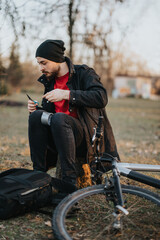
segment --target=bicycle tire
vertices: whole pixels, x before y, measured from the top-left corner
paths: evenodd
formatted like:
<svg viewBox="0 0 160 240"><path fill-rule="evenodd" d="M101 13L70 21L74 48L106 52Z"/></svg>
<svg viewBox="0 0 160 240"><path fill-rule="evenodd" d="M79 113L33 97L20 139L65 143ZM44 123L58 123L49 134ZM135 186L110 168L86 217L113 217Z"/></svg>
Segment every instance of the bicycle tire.
<svg viewBox="0 0 160 240"><path fill-rule="evenodd" d="M125 198L128 197L127 201L131 201L125 205L129 206L128 207L129 214L126 218L127 222L123 220L125 220L125 215L122 220L126 224L131 225L129 230L129 226L124 225L123 233L108 231L109 227L107 226L102 227L101 234L97 233L98 229L102 224L102 218L105 217L105 224L112 221L106 219L111 216L113 212L110 205L108 209L106 206L107 200L104 201L104 206L99 207L99 204L103 205L102 201L102 197L106 199L105 190L104 189L104 185L95 185L77 191L63 199L60 203L56 208L53 214L52 223L53 232L56 239L60 240L85 239L85 240L94 239L148 239L147 237L156 239L155 236L160 236L160 228L159 224L160 216L160 196L156 194L145 189L133 186L128 186L122 185L122 191ZM70 222L72 235L69 231L66 226L67 219L67 215L73 208L75 209L75 203L82 204L80 200L84 201L84 206L80 204L80 209L78 212L78 218L82 216L82 220L76 219L74 215L73 224L69 218L68 218ZM142 233L144 236L138 231L132 230L132 221L134 220L135 227L143 228ZM84 229L82 232L82 226L90 223L90 230L88 230L88 225L86 232ZM155 211L152 217L148 222L144 221L148 215L150 217L153 210ZM101 211L100 213L101 223L96 219L95 215L98 216L97 211ZM92 218L95 218L94 223L98 221L98 226L97 224L95 228L91 223ZM91 195L91 201L88 206L87 200ZM95 199L100 197L101 200L98 200L97 205L95 203ZM107 218L106 212L106 208L109 214ZM80 226L76 225L80 222L78 221L82 221ZM91 207L93 212L86 213L87 210L91 212ZM139 198L137 203L135 198ZM88 220L85 219L89 216ZM88 236L87 233L92 235ZM147 212L143 212L145 209ZM152 223L152 227L149 225ZM135 225L135 220L137 222ZM147 230L145 234L144 233Z"/></svg>

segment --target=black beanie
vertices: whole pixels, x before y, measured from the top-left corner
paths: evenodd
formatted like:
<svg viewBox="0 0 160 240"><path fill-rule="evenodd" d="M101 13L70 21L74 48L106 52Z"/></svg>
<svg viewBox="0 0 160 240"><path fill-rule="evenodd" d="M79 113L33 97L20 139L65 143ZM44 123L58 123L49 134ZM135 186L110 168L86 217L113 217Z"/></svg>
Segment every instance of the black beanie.
<svg viewBox="0 0 160 240"><path fill-rule="evenodd" d="M64 52L65 51L64 42L61 40L46 40L37 48L36 53L36 57L42 57L51 61L58 62L56 63L61 63L65 61Z"/></svg>

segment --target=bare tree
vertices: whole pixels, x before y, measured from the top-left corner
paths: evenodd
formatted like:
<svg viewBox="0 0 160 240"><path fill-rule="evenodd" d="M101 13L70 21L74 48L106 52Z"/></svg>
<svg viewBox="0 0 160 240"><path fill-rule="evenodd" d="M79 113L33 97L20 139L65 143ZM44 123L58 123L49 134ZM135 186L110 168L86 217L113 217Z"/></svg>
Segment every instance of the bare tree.
<svg viewBox="0 0 160 240"><path fill-rule="evenodd" d="M79 12L80 0L78 1L76 6L74 8L75 0L70 0L69 5L69 9L68 13L69 12L68 16L69 20L68 23L69 21L68 28L68 33L70 41L70 45L69 56L73 61L73 45L75 40L74 27L75 22L77 18L77 16Z"/></svg>
<svg viewBox="0 0 160 240"><path fill-rule="evenodd" d="M101 76L102 81L104 85L108 90L110 94L114 86L113 85L113 74L114 64L119 53L118 52L121 47L124 38L128 30L123 28L121 41L119 44L118 42L117 55L113 49L112 36L115 29L115 21L113 21L115 11L117 10L117 6L122 6L125 2L125 0L95 0L94 2L89 0L38 0L32 0L32 4L30 6L30 1L22 1L21 5L16 6L16 0L0 0L0 6L4 15L10 22L14 31L16 41L19 36L30 36L34 39L44 40L45 36L45 30L51 33L55 36L55 32L60 28L68 38L69 42L68 43L69 47L68 54L71 59L74 60L74 46L78 45L82 47L84 51L81 51L80 57L82 58L86 57L91 59L96 70ZM28 9L25 15L20 13ZM138 21L137 18L132 25L134 25ZM120 24L118 20L116 20L116 25ZM81 26L82 31L79 30L79 26ZM96 8L93 12L94 6L96 6ZM89 11L92 13L89 15Z"/></svg>
<svg viewBox="0 0 160 240"><path fill-rule="evenodd" d="M72 60L73 55L74 33L76 31L74 28L77 17L78 16L81 2L81 0L56 0L52 1L34 0L32 6L29 6L29 1L25 1L20 5L16 7L15 0L1 0L0 5L1 3L1 9L3 9L3 18L7 17L12 27L15 37L16 42L19 36L25 36L25 34L30 34L34 40L38 36L43 38L42 33L43 35L43 29L46 29L46 25L49 30L54 33L56 29L63 27L68 35L69 39L69 56ZM27 8L27 4L30 9L30 13L26 16L21 16L20 12ZM53 24L54 20L57 15L59 19L59 23ZM33 21L29 20L33 18Z"/></svg>
<svg viewBox="0 0 160 240"><path fill-rule="evenodd" d="M104 85L107 89L110 95L113 89L112 65L113 64L112 57L112 51L110 39L110 35L111 35L113 31L112 23L112 18L115 8L115 6L118 1L115 0L111 2L112 1L106 0L100 0L99 3L96 18L95 16L95 21L92 25L90 30L86 29L86 33L84 37L84 41L87 46L92 49L93 49L94 55L94 67L97 71L101 73L101 78ZM99 22L99 21L101 14L103 8L106 12L106 16L104 17L103 21ZM90 20L86 18L86 22ZM88 25L87 23L86 26Z"/></svg>
<svg viewBox="0 0 160 240"><path fill-rule="evenodd" d="M86 22L85 26L86 26L84 35L83 36L83 41L87 47L93 51L93 55L91 56L94 60L94 67L100 75L103 83L109 94L111 94L114 87L114 79L115 69L114 65L115 65L118 58L120 49L123 44L128 32L134 29L139 22L140 18L144 15L144 8L146 11L146 6L142 5L137 14L137 18L131 19L134 21L130 22L130 26L129 30L127 25L126 27L120 25L120 20L115 18L115 13L118 7L122 6L127 1L123 0L122 1L116 0L101 0L97 2L97 9L94 18L94 22L88 17L88 13L86 10L86 16L85 18ZM115 51L115 45L113 42L112 37L116 26L119 30L121 35L121 40L118 42L116 52ZM140 67L140 62L138 58L137 59ZM137 63L136 67L139 65ZM103 14L103 19L102 17Z"/></svg>
<svg viewBox="0 0 160 240"><path fill-rule="evenodd" d="M15 36L15 41L17 41L19 35L23 35L25 30L25 25L19 14L19 11L14 1L15 0L1 0L0 3L1 18L4 20L8 20L11 25L12 28ZM3 25L3 20L2 23L0 27L0 31Z"/></svg>
<svg viewBox="0 0 160 240"><path fill-rule="evenodd" d="M12 46L10 54L10 59L9 57L10 62L7 72L8 76L8 80L10 84L14 87L20 86L19 85L20 81L21 81L23 76L23 72L21 64L19 60L18 47L17 48L16 44L12 44Z"/></svg>

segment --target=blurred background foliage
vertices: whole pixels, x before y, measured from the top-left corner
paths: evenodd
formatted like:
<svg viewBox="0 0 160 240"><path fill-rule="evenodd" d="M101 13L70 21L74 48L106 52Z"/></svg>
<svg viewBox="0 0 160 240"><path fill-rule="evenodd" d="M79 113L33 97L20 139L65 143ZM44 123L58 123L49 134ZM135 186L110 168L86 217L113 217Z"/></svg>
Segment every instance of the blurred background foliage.
<svg viewBox="0 0 160 240"><path fill-rule="evenodd" d="M70 57L74 63L85 63L93 67L101 77L101 79L109 94L111 94L114 88L114 76L118 74L143 75L150 75L154 73L146 61L139 55L131 50L128 46L124 44L127 35L139 25L143 16L144 12L146 12L150 5L144 2L138 7L138 1L134 6L137 10L136 15L131 16L129 22L124 24L123 19L123 14L131 15L132 10L131 7L132 0L95 0L94 2L90 0L55 0L51 1L35 0L0 0L0 18L1 22L0 27L1 38L0 45L0 94L4 94L29 88L39 91L39 86L36 82L36 78L40 75L38 68L33 60L36 47L44 40L48 38L56 39L59 38L63 39L66 44L66 55ZM4 40L8 41L9 34L12 40L8 44L7 55L3 50ZM119 35L115 36L118 30Z"/></svg>

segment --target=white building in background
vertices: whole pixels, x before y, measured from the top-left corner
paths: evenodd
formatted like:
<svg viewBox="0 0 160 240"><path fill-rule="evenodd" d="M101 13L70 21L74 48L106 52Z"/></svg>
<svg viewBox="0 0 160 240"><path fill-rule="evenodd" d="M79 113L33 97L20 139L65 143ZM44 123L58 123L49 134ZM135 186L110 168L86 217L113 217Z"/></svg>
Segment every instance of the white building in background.
<svg viewBox="0 0 160 240"><path fill-rule="evenodd" d="M114 89L112 93L113 98L124 97L141 97L145 99L147 99L160 100L160 77L136 76L120 75L116 75L114 81Z"/></svg>

